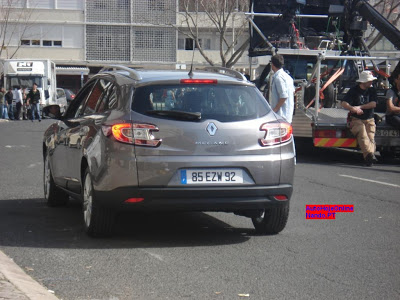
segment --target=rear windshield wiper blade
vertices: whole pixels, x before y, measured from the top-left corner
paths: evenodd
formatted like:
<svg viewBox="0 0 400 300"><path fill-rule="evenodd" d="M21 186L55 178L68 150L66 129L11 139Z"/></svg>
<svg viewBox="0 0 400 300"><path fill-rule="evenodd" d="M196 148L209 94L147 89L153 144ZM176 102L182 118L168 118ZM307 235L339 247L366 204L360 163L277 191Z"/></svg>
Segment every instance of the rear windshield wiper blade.
<svg viewBox="0 0 400 300"><path fill-rule="evenodd" d="M171 117L173 117L177 119L188 120L200 120L201 118L201 113L199 112L189 112L173 110L148 110L150 111L146 111L146 114L162 116Z"/></svg>

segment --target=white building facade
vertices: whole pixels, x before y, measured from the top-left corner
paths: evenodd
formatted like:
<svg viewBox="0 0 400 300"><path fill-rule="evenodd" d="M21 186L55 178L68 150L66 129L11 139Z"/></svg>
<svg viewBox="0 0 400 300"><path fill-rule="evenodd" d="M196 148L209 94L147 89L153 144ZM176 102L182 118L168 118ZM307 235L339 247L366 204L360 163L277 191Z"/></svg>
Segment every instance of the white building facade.
<svg viewBox="0 0 400 300"><path fill-rule="evenodd" d="M75 72L80 73L79 67L91 69L91 73L95 73L102 66L106 64L125 64L140 68L153 67L170 69L190 67L193 52L187 44L187 38L170 25L176 25L179 14L177 13L178 1L174 0L26 0L0 0L0 8L3 12L8 9L11 13L6 33L6 43L0 58L47 59L54 61L62 74L66 69L71 76L72 69L78 67ZM212 26L203 26L204 36L201 40L208 55L218 64L219 58L218 38ZM193 61L196 66L209 65L196 50ZM239 68L248 68L249 60L246 52L237 64ZM0 23L4 21L4 15L0 13Z"/></svg>

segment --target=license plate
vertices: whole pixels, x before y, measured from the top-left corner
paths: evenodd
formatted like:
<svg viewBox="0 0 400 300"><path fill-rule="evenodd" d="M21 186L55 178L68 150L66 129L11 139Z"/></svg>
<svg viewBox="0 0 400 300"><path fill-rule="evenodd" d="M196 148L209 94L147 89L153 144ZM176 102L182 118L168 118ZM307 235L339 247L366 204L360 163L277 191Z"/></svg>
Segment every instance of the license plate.
<svg viewBox="0 0 400 300"><path fill-rule="evenodd" d="M243 173L241 169L189 169L185 170L181 170L181 184L209 184L213 185L222 184L239 184L243 183Z"/></svg>
<svg viewBox="0 0 400 300"><path fill-rule="evenodd" d="M375 136L382 136L395 137L399 137L400 135L400 131L395 129L391 130L377 129L379 130L376 130Z"/></svg>

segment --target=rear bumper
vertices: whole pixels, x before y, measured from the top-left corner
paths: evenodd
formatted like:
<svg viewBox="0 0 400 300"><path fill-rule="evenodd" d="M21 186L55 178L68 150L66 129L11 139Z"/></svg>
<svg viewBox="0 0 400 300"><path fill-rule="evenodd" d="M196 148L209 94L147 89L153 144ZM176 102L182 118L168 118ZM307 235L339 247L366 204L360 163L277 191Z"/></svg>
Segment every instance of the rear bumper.
<svg viewBox="0 0 400 300"><path fill-rule="evenodd" d="M103 192L96 191L95 194L96 199L100 205L119 211L128 210L151 210L155 211L159 210L210 211L228 211L263 209L272 206L281 205L289 201L293 191L293 186L289 184L274 186L252 186L230 187L204 187L166 188L147 188L125 187L119 188L111 191ZM143 201L135 203L124 203L128 198L144 198ZM273 197L277 195L286 195L288 200L284 201L279 201Z"/></svg>

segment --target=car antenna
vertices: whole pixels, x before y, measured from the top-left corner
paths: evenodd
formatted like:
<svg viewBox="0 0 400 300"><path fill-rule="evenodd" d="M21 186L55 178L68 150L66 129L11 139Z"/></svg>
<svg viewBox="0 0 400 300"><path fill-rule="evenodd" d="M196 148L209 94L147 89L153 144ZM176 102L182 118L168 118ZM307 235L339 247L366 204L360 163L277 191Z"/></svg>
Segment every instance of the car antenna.
<svg viewBox="0 0 400 300"><path fill-rule="evenodd" d="M188 74L188 75L191 79L193 76L193 63L194 59L195 47L193 49L192 55L192 59L189 73Z"/></svg>
<svg viewBox="0 0 400 300"><path fill-rule="evenodd" d="M196 41L198 37L198 22L197 24L198 18L198 8L196 4L196 19L195 24L196 22L196 39L193 40L193 47L192 58L190 70L188 74L188 75L191 79L193 76L193 67L194 55L196 47Z"/></svg>

